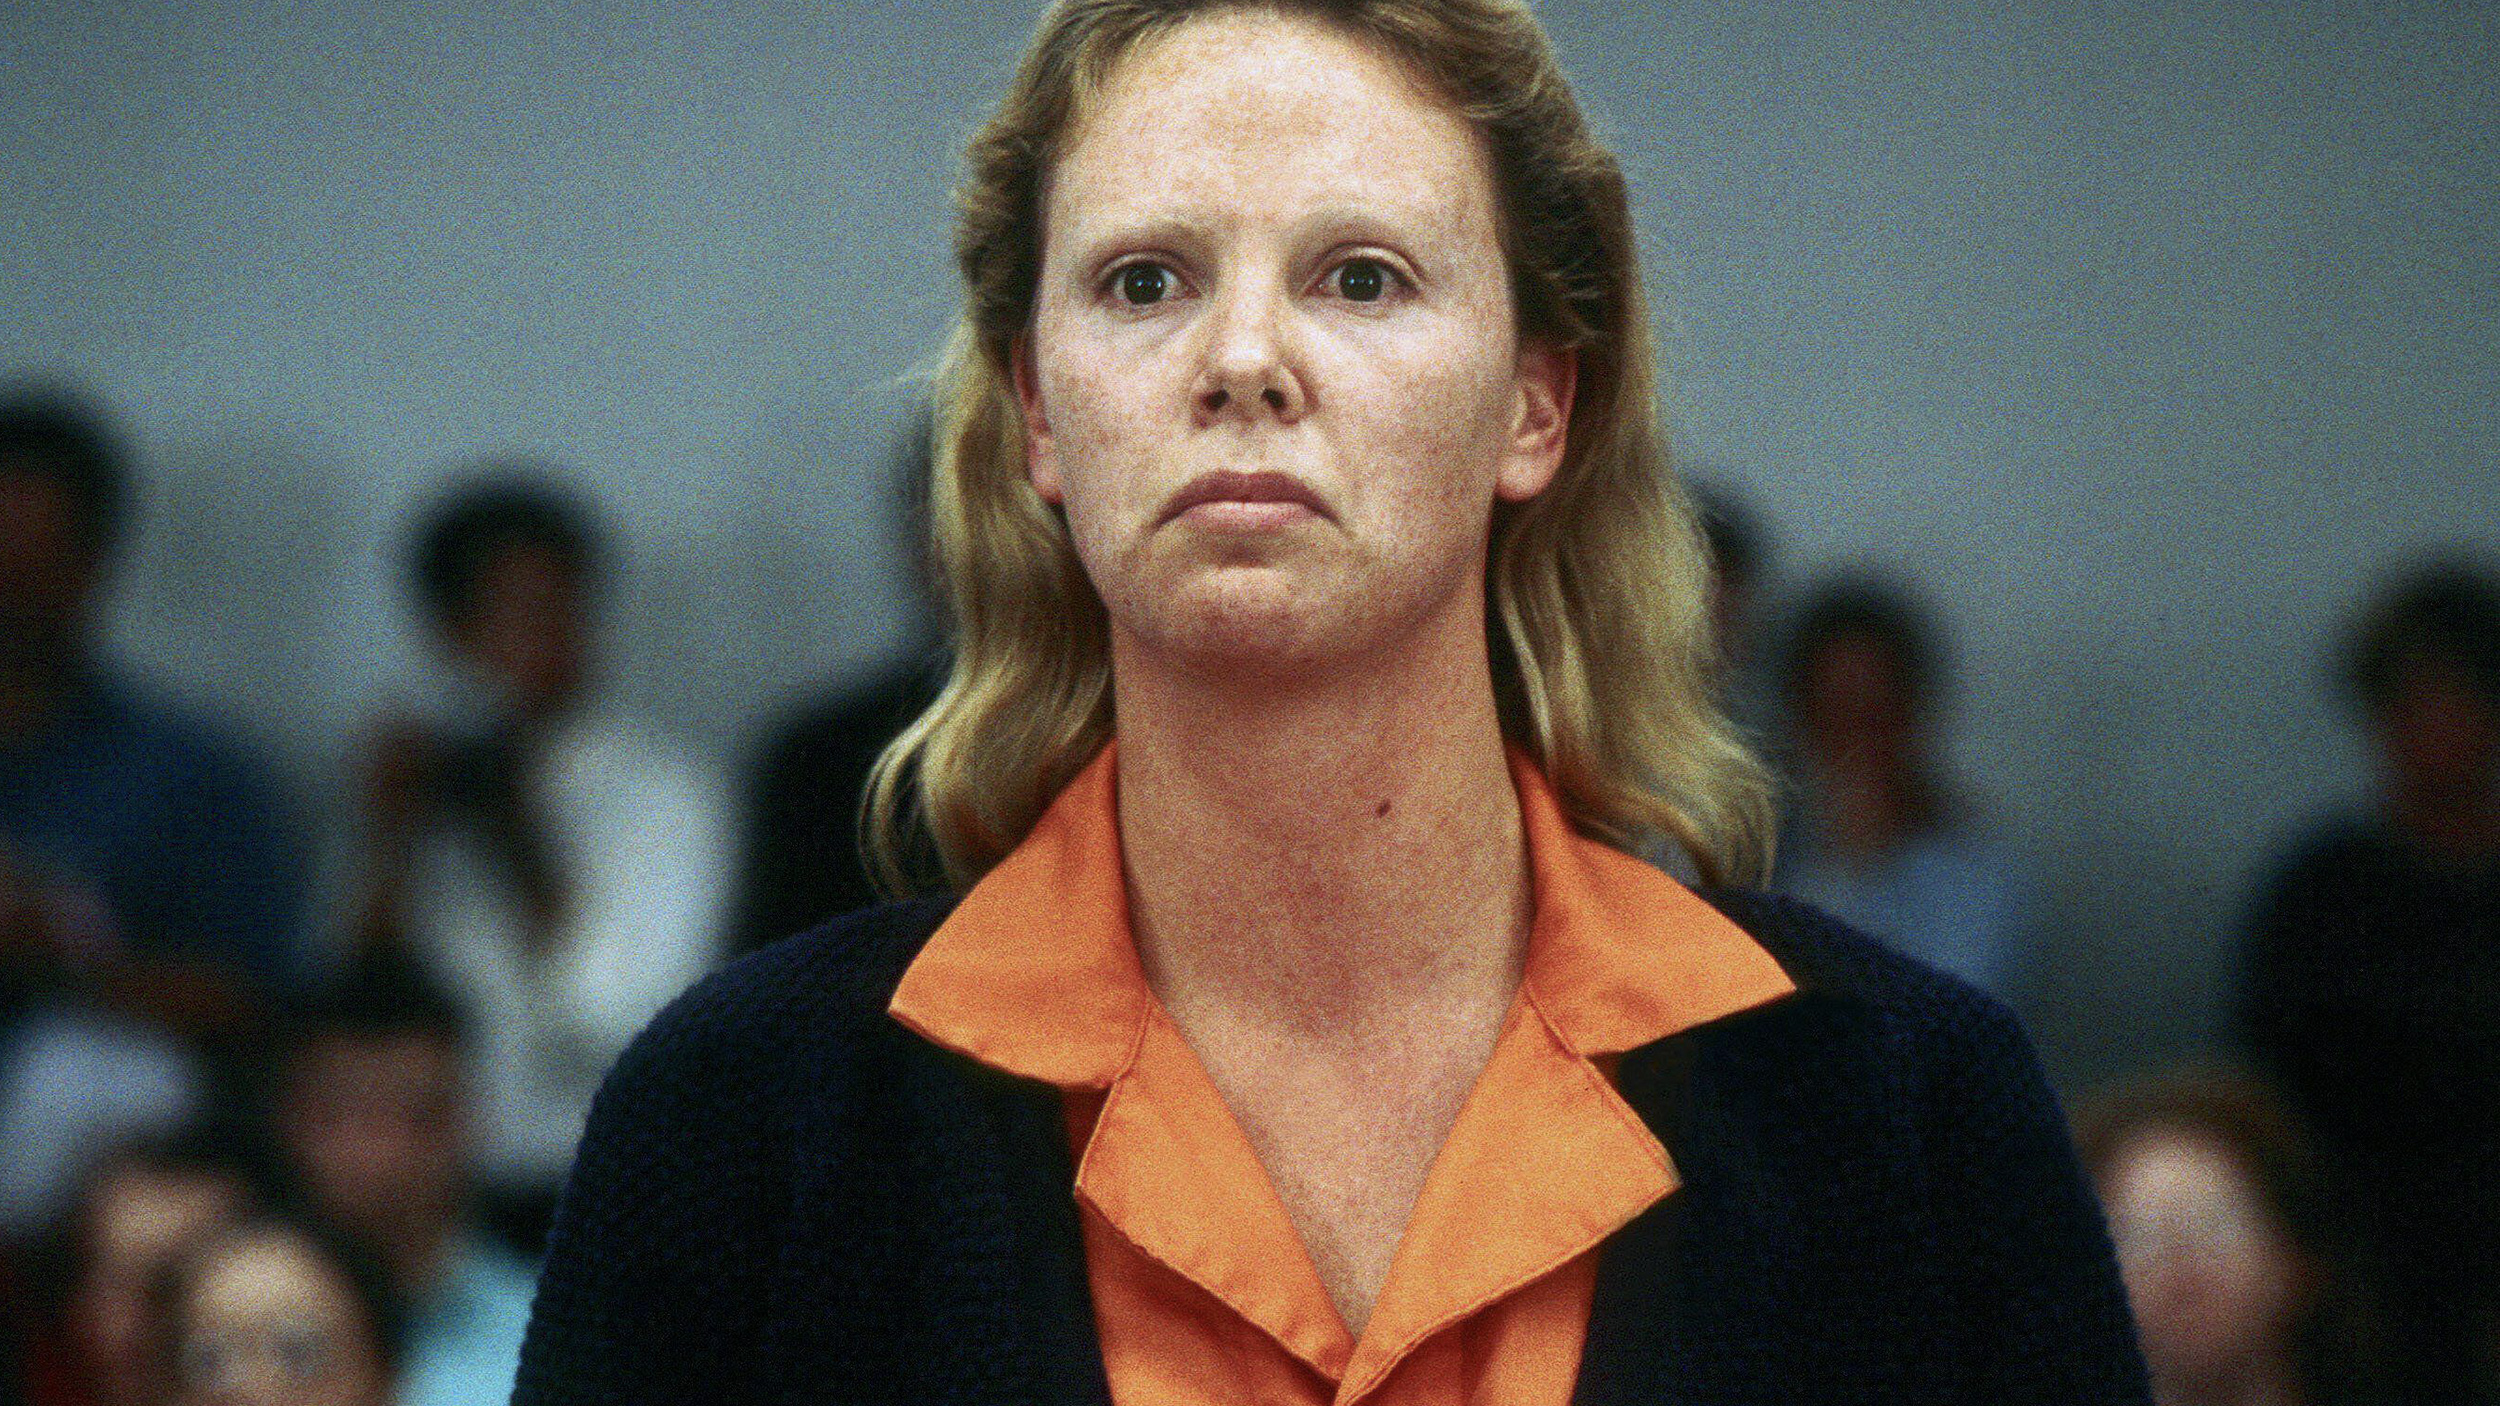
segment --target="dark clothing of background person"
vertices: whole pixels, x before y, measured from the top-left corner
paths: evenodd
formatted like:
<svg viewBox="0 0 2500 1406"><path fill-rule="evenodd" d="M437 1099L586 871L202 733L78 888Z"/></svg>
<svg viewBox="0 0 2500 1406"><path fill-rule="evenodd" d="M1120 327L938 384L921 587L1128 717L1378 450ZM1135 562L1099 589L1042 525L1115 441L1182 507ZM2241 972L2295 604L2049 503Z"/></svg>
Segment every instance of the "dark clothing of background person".
<svg viewBox="0 0 2500 1406"><path fill-rule="evenodd" d="M68 917L97 950L212 960L239 972L265 998L284 994L295 983L302 905L302 848L270 778L241 748L167 710L117 680L90 674L28 735L0 738L0 839L26 864L95 900Z"/></svg>
<svg viewBox="0 0 2500 1406"><path fill-rule="evenodd" d="M757 763L747 794L746 837L731 936L732 953L749 952L880 900L859 847L857 819L870 770L882 750L934 700L946 674L944 655L921 650L886 667L865 684L810 705L779 728Z"/></svg>
<svg viewBox="0 0 2500 1406"><path fill-rule="evenodd" d="M0 1234L29 1236L59 1211L84 1159L99 1146L191 1116L234 1118L248 1105L253 1043L265 1015L299 980L305 846L272 776L241 747L98 669L76 670L29 727L0 734L0 1147Z"/></svg>
<svg viewBox="0 0 2500 1406"><path fill-rule="evenodd" d="M2387 1258L2392 1360L2413 1377L2408 1400L2444 1402L2494 1400L2490 1339L2500 1324L2500 1062L2500 861L2442 861L2381 823L2353 820L2331 825L2296 852L2263 892L2248 933L2239 1014L2242 1037L2310 1122Z"/></svg>

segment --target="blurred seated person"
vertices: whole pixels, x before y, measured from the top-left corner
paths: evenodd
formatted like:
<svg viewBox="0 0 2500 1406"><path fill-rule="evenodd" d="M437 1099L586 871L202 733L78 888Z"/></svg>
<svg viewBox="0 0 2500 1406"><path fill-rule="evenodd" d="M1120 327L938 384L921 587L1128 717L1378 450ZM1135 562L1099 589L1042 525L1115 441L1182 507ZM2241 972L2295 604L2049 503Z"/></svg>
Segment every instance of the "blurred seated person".
<svg viewBox="0 0 2500 1406"><path fill-rule="evenodd" d="M291 1172L310 1207L376 1254L408 1316L399 1406L455 1406L508 1398L535 1285L535 1267L478 1232L469 1203L469 1134L461 1016L449 999L406 962L379 960L353 965L299 1009L274 1070L271 1121Z"/></svg>
<svg viewBox="0 0 2500 1406"><path fill-rule="evenodd" d="M2378 1399L2369 1298L2357 1274L2352 1236L2334 1218L2343 1205L2292 1115L2266 1085L2246 1075L2223 1069L2190 1069L2127 1084L2092 1101L2077 1117L2079 1151L2103 1202L2159 1406L2336 1406Z"/></svg>
<svg viewBox="0 0 2500 1406"><path fill-rule="evenodd" d="M747 782L744 841L730 941L737 952L751 951L883 899L858 837L862 803L871 769L884 748L934 702L951 663L940 637L926 562L915 561L910 638L862 680L806 703L771 727ZM899 519L907 542L926 540L925 486L928 479L930 420L924 411L904 435L893 458ZM922 845L932 885L938 874L933 843Z"/></svg>
<svg viewBox="0 0 2500 1406"><path fill-rule="evenodd" d="M149 1289L188 1246L253 1211L262 1198L264 1179L238 1148L195 1130L116 1147L89 1167L61 1224L37 1265L37 1313L25 1356L24 1399L32 1406L154 1406L164 1398L163 1343Z"/></svg>
<svg viewBox="0 0 2500 1406"><path fill-rule="evenodd" d="M710 965L720 948L731 845L723 790L712 773L597 708L594 692L595 621L607 554L589 509L542 475L506 470L476 480L438 503L413 538L411 585L443 664L438 690L380 719L364 766L364 859L357 929L365 953L405 952L460 1004L472 1032L481 1175L504 1229L534 1248L544 1228L592 1097L608 1065L656 1011Z"/></svg>
<svg viewBox="0 0 2500 1406"><path fill-rule="evenodd" d="M2389 1258L2390 1317L2407 1338L2398 1356L2416 1369L2415 1400L2500 1400L2500 1140L2500 708L2500 585L2471 565L2431 564L2388 585L2371 605L2344 653L2341 681L2375 750L2377 794L2367 806L2323 821L2266 881L2249 921L2238 1016L2248 1047L2287 1089L2372 1213Z"/></svg>
<svg viewBox="0 0 2500 1406"><path fill-rule="evenodd" d="M1824 582L1801 607L1781 667L1781 685L1792 734L1796 813L1776 865L1773 885L1867 930L1905 953L2008 998L2023 956L2025 905L2009 859L1970 830L1936 772L1928 734L1942 687L1941 651L1924 612L1903 589L1872 578L1843 577Z"/></svg>
<svg viewBox="0 0 2500 1406"><path fill-rule="evenodd" d="M731 940L735 951L751 951L882 899L857 837L860 811L870 771L884 748L933 702L949 663L940 647L923 644L887 663L865 681L806 707L782 723L768 742L750 781L745 851Z"/></svg>
<svg viewBox="0 0 2500 1406"><path fill-rule="evenodd" d="M0 401L0 1147L0 1235L22 1237L57 1214L78 1160L120 1135L163 1126L192 1109L198 1091L190 1057L196 1045L217 1052L244 1044L265 1006L292 982L301 909L302 843L267 771L233 741L161 703L98 655L96 618L110 563L125 534L126 467L97 418L72 402L32 394Z"/></svg>
<svg viewBox="0 0 2500 1406"><path fill-rule="evenodd" d="M404 1325L387 1276L362 1247L315 1221L266 1214L215 1234L175 1262L157 1288L166 1329L166 1406L393 1406Z"/></svg>

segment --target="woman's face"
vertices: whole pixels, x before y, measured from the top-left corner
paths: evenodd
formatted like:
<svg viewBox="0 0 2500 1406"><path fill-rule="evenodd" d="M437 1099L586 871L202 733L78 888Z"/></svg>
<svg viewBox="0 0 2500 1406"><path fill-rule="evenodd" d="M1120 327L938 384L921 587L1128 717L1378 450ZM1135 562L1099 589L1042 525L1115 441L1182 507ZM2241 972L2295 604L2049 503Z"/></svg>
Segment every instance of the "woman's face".
<svg viewBox="0 0 2500 1406"><path fill-rule="evenodd" d="M242 1239L215 1250L176 1312L176 1406L386 1406L391 1394L373 1329L339 1271L292 1235L266 1234Z"/></svg>
<svg viewBox="0 0 2500 1406"><path fill-rule="evenodd" d="M100 1180L92 1194L90 1224L81 1251L80 1274L69 1308L75 1334L104 1401L131 1404L155 1398L160 1345L148 1298L149 1283L190 1244L232 1220L245 1203L244 1191L229 1178L208 1174L179 1174L128 1166Z"/></svg>
<svg viewBox="0 0 2500 1406"><path fill-rule="evenodd" d="M1798 719L1801 737L1815 763L1843 769L1895 769L1911 759L1915 711L1899 657L1890 642L1870 633L1849 633L1823 642L1807 660L1799 682Z"/></svg>
<svg viewBox="0 0 2500 1406"><path fill-rule="evenodd" d="M2280 1350L2306 1287L2302 1261L2264 1207L2238 1160L2210 1136L2169 1129L2147 1129L2124 1142L2100 1180L2103 1200L2148 1361L2158 1380L2203 1384L2227 1380L2267 1353Z"/></svg>
<svg viewBox="0 0 2500 1406"><path fill-rule="evenodd" d="M1518 343L1488 157L1472 127L1371 48L1316 22L1245 11L1193 20L1120 61L1048 184L1043 265L1033 325L1016 358L1036 490L1065 509L1077 551L1109 610L1117 649L1275 674L1346 661L1452 622L1481 636L1483 555L1494 501L1534 496L1559 465L1571 391L1572 359Z"/></svg>

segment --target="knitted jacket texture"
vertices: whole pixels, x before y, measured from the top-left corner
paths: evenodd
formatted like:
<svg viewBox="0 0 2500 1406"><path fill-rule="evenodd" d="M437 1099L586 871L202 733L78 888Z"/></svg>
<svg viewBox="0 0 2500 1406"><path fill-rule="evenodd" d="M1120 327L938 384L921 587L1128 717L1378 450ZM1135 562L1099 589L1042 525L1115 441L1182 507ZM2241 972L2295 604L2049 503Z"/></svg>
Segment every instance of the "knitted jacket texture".
<svg viewBox="0 0 2500 1406"><path fill-rule="evenodd" d="M516 1383L515 1406L629 1406L634 1402L1107 1404L1059 1089L1005 1074L924 1041L885 1014L905 968L952 906L948 898L869 908L751 955L706 978L658 1016L607 1076L559 1209ZM1683 1186L1605 1242L1575 1402L1590 1406L1768 1403L2147 1403L2150 1397L2105 1228L2069 1145L2061 1112L2016 1021L1995 1001L1793 902L1742 890L1703 891L1790 972L1797 994L1625 1054L1617 1084L1674 1157Z"/></svg>

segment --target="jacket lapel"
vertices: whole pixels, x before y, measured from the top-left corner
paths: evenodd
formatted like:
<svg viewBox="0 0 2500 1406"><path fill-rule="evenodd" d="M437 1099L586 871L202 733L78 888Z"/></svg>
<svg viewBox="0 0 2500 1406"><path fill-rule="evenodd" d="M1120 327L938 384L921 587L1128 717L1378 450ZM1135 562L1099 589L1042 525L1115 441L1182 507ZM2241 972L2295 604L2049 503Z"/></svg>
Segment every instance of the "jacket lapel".
<svg viewBox="0 0 2500 1406"><path fill-rule="evenodd" d="M1755 1117L1759 1097L1731 1096L1725 1071L1714 1068L1726 1028L1687 1032L1625 1055L1618 1087L1668 1149L1683 1178L1678 1190L1629 1225L1603 1248L1574 1406L1691 1406L1738 1401L1857 1399L1829 1391L1815 1353L1797 1336L1812 1315L1798 1316L1797 1306L1815 1299L1813 1255L1799 1253L1810 1234L1799 1222L1801 1188L1784 1174L1783 1159Z"/></svg>
<svg viewBox="0 0 2500 1406"><path fill-rule="evenodd" d="M1069 1403L1073 1406L1112 1406L1101 1354L1073 1189L1075 1178L1064 1119L1062 1091L1051 1085L1007 1075L952 1053L947 1056L975 1086L986 1133L981 1149L1003 1201L1002 1239L1012 1245L1009 1262L999 1267L1013 1315L998 1324L1005 1340L967 1345L955 1370L977 1371L984 1380L952 1383L959 1389L937 1399L994 1402L998 1406L1030 1406L1031 1402Z"/></svg>
<svg viewBox="0 0 2500 1406"><path fill-rule="evenodd" d="M1681 1269L1695 1167L1709 1158L1691 1143L1689 1114L1694 1035L1687 1033L1625 1053L1617 1072L1618 1089L1667 1148L1684 1184L1618 1232L1603 1248L1573 1406L1668 1406L1711 1399L1691 1375L1670 1365L1692 1359L1687 1345L1703 1330Z"/></svg>

